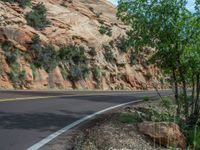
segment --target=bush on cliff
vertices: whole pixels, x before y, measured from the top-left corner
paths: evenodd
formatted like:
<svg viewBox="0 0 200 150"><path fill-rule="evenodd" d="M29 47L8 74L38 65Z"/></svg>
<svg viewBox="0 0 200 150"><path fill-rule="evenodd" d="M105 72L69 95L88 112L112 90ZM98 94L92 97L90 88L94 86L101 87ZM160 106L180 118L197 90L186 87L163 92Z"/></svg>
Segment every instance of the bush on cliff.
<svg viewBox="0 0 200 150"><path fill-rule="evenodd" d="M24 8L25 7L31 4L31 0L3 0L1 1L12 3L18 3L20 7Z"/></svg>
<svg viewBox="0 0 200 150"><path fill-rule="evenodd" d="M43 29L48 26L50 25L50 21L47 18L46 14L47 10L44 4L43 3L40 3L36 4L36 5L32 7L32 11L28 12L25 16L26 20L27 20L27 24L35 28L36 29Z"/></svg>

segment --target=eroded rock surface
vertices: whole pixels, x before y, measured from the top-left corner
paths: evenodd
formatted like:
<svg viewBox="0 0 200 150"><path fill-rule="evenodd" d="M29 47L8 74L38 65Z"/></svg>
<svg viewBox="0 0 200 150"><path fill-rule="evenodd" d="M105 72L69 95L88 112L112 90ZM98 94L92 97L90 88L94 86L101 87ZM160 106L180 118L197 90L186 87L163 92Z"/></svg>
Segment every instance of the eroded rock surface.
<svg viewBox="0 0 200 150"><path fill-rule="evenodd" d="M128 28L116 18L116 8L110 3L105 0L69 0L71 1L63 0L32 0L33 5L39 2L43 2L47 9L47 18L51 21L51 25L43 30L36 30L28 25L24 17L26 12L30 11L29 7L23 9L14 4L7 3L0 1L0 42L9 41L24 54L29 50L27 46L31 41L32 37L37 34L39 35L43 44L47 44L50 43L57 47L62 44L77 44L84 47L89 61L89 68L95 65L101 69L102 75L98 82L93 79L91 71L86 80L73 83L68 79L64 79L59 68L58 67L53 71L52 76L53 87L61 89L71 89L75 88L82 89L91 89L98 88L106 90L107 89L125 89L129 90L134 89L151 89L153 84L156 83L161 87L160 83L160 79L163 78L161 72L154 66L145 66L144 62L147 58L145 57L136 59L136 64L132 65L130 62L130 53L121 53L119 49L116 45L116 41L125 34L125 32ZM38 75L34 78L32 74L32 70L29 63L25 61L21 66L26 72L26 82L24 88L33 89L44 89L49 87L49 75L43 69L37 69L35 74ZM10 80L9 81L8 73L10 68L8 64L6 63L5 58L1 58L2 63L0 65L1 72L0 77L0 88L14 88ZM104 54L104 45L112 45L112 49L115 59L114 65L106 61ZM112 36L103 35L99 33L99 27L103 24L112 29ZM93 59L88 53L90 47L94 47L97 52L97 56ZM151 80L147 79L146 76L148 73L157 77ZM1 56L4 55L0 49Z"/></svg>

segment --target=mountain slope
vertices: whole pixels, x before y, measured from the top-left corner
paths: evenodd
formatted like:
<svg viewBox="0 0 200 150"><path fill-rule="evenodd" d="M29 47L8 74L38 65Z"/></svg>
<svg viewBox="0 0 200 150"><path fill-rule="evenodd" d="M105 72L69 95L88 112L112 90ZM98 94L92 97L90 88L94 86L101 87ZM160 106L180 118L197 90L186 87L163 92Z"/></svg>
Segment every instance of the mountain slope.
<svg viewBox="0 0 200 150"><path fill-rule="evenodd" d="M154 65L147 66L147 53L152 50L146 48L143 53L136 58L134 52L135 51L121 52L119 44L128 27L116 19L116 10L114 6L105 0L32 0L33 6L39 2L43 2L47 9L47 17L50 21L51 25L42 30L37 30L28 25L24 15L32 9L28 7L24 8L17 7L19 6L13 3L11 4L0 1L0 42L1 44L7 41L11 42L13 47L20 50L20 57L17 59L20 65L20 69L25 71L25 79L17 84L24 84L21 86L14 86L15 88L34 89L45 89L49 87L63 89L72 89L76 88L81 89L93 89L97 88L102 89L147 89L152 88L152 83L157 83L161 86L160 82L162 82L163 78L161 73ZM87 77L74 81L65 74L71 74L69 68L62 68L63 64L61 62L51 73L47 73L43 68L33 68L30 62L26 60L26 55L30 50L30 44L34 35L39 35L42 45L51 44L58 50L61 45L79 45L84 47L86 57L89 71ZM13 88L13 81L9 74L10 74L13 69L6 59L5 53L1 47L0 49L0 88ZM98 31L102 27L106 27L112 33L106 34L102 34ZM107 58L106 60L108 50L114 58L112 64ZM96 80L95 78L95 73L91 71L94 70L94 66L99 69L95 71L99 74ZM91 50L95 50L98 55L92 56L90 55ZM152 75L156 75L156 78L149 80Z"/></svg>

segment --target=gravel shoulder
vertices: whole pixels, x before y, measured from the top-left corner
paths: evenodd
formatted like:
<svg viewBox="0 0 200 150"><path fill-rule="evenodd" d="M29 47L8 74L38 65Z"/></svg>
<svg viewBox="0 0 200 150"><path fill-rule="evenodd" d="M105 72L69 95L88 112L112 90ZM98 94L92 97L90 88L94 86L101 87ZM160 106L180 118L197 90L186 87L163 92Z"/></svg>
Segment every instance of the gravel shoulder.
<svg viewBox="0 0 200 150"><path fill-rule="evenodd" d="M117 109L99 116L98 117L87 122L60 136L60 137L44 146L41 150L167 150L159 145L155 144L155 142L150 140L145 136L139 132L138 133L137 123L133 123L129 124L123 123L119 120L121 114L124 113L129 112L133 110L137 107L156 107L159 111L159 101L151 101L147 102L141 102L131 105Z"/></svg>

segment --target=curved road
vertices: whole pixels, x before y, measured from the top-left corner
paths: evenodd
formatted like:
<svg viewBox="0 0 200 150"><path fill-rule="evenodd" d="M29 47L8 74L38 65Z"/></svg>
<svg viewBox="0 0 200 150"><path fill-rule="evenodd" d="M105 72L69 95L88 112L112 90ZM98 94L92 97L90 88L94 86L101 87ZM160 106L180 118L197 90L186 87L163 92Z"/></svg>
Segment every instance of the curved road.
<svg viewBox="0 0 200 150"><path fill-rule="evenodd" d="M43 139L49 135L74 122L79 119L91 114L109 107L141 99L145 96L157 96L156 92L146 92L148 91L140 92L100 92L70 91L61 91L8 91L2 90L0 93L0 150L24 150L28 148ZM167 95L171 94L171 91L161 91L161 95Z"/></svg>

